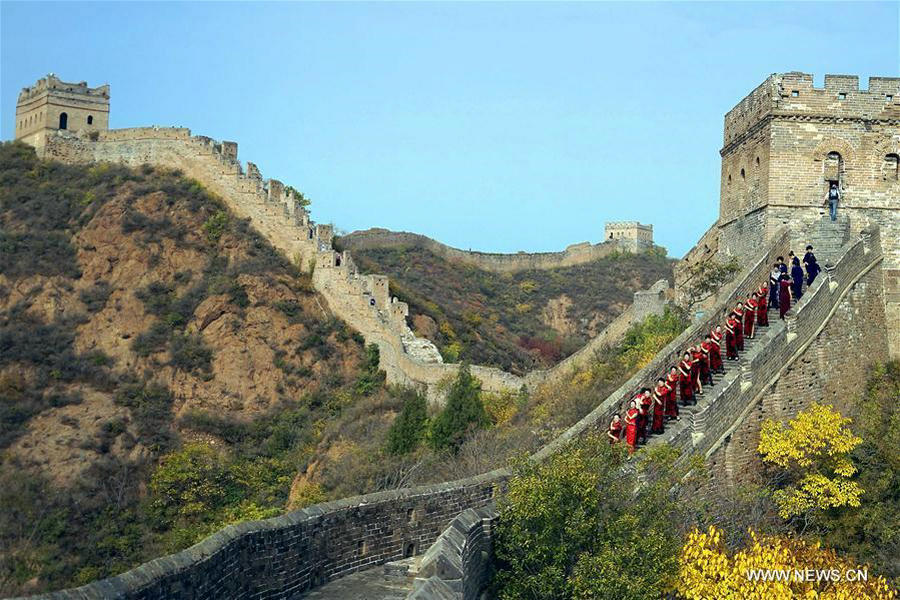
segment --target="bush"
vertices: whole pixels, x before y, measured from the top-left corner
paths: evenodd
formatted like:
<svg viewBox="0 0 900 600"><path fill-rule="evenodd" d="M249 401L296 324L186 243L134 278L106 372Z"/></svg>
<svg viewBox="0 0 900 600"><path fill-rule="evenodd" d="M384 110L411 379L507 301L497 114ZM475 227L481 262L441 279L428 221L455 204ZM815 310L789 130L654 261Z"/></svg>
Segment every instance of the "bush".
<svg viewBox="0 0 900 600"><path fill-rule="evenodd" d="M207 347L199 334L176 334L171 337L170 356L170 365L178 369L188 372L211 371L212 350Z"/></svg>
<svg viewBox="0 0 900 600"><path fill-rule="evenodd" d="M80 292L80 299L86 305L86 309L90 312L98 312L104 308L108 299L112 292L111 286L106 281L96 281L92 286Z"/></svg>
<svg viewBox="0 0 900 600"><path fill-rule="evenodd" d="M495 544L498 567L492 596L505 600L528 598L584 599L607 598L634 600L655 600L662 597L677 564L681 533L671 524L679 521L678 505L669 496L669 490L685 471L671 469L677 453L665 448L648 456L646 464L638 465L640 472L658 468L671 474L662 480L638 490L638 479L633 471L623 470L624 454L620 446L612 446L603 438L596 436L575 442L540 464L524 460L516 466L507 491L500 499Z"/></svg>
<svg viewBox="0 0 900 600"><path fill-rule="evenodd" d="M171 429L172 415L171 407L173 402L172 394L166 387L150 382L129 382L121 386L115 396L115 404L128 408L137 429L138 436L142 443L154 453L161 453L168 449L174 441Z"/></svg>
<svg viewBox="0 0 900 600"><path fill-rule="evenodd" d="M209 242L216 243L227 229L229 222L228 214L223 210L219 210L214 214L204 223L203 228Z"/></svg>

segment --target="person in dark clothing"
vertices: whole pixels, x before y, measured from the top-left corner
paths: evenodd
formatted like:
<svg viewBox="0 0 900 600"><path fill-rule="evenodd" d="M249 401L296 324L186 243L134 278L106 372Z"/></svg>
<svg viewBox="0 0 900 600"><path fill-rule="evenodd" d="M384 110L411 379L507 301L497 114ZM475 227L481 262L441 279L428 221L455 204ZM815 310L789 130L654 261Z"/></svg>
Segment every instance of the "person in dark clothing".
<svg viewBox="0 0 900 600"><path fill-rule="evenodd" d="M792 262L791 275L792 284L791 284L794 302L797 302L802 296L802 288L804 276L803 269L800 265L799 258L794 257Z"/></svg>
<svg viewBox="0 0 900 600"><path fill-rule="evenodd" d="M778 299L779 283L781 272L780 265L777 261L773 266L773 267L769 277L769 305L774 308L778 308Z"/></svg>
<svg viewBox="0 0 900 600"><path fill-rule="evenodd" d="M811 286L816 277L820 271L820 269L813 251L813 246L809 244L806 248L806 252L803 259L803 263L806 269L807 275L807 285Z"/></svg>
<svg viewBox="0 0 900 600"><path fill-rule="evenodd" d="M832 182L830 186L828 196L828 200L830 211L830 216L832 221L836 221L837 209L840 194L837 182Z"/></svg>

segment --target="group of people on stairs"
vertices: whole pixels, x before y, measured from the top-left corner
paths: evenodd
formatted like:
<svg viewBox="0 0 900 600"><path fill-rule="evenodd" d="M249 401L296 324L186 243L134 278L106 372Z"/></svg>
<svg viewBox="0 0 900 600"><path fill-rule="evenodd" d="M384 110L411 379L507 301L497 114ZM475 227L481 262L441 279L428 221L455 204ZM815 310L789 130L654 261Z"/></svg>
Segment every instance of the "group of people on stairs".
<svg viewBox="0 0 900 600"><path fill-rule="evenodd" d="M682 406L696 404L696 397L703 394L703 385L711 387L714 383L713 376L725 374L725 363L722 356L722 345L724 340L725 360L734 362L745 347L745 339L754 337L757 327L768 327L768 310L778 308L781 319L790 308L792 297L795 302L801 297L804 275L799 260L791 250L789 257L792 267L790 276L783 257L779 256L773 267L768 283L763 283L728 313L723 324L716 325L702 340L686 349L679 363L670 367L669 371L658 378L654 388L644 388L634 394L624 415L616 414L612 417L607 433L610 443L615 444L624 441L632 454L639 444L647 443L648 434L655 435L664 433L666 422L679 419L679 397ZM811 285L820 271L810 244L802 261L806 269L806 285Z"/></svg>
<svg viewBox="0 0 900 600"><path fill-rule="evenodd" d="M789 273L783 257L779 256L774 264L769 278L770 294L769 302L772 307L779 309L780 318L784 320L784 315L790 308L792 298L795 303L802 297L804 279L809 287L821 271L814 254L812 245L808 245L801 265L800 259L794 255L793 250L789 254L789 260L791 265ZM804 266L807 272L804 277Z"/></svg>

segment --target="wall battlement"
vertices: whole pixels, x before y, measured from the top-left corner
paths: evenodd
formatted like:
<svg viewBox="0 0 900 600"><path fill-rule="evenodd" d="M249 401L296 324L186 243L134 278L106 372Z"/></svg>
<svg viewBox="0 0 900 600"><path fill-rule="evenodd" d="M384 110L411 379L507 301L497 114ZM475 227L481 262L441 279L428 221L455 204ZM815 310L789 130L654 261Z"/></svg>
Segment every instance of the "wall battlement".
<svg viewBox="0 0 900 600"><path fill-rule="evenodd" d="M853 235L873 226L881 227L885 263L883 284L892 356L900 356L900 197L900 77L870 77L867 90L860 89L859 77L848 75L825 75L823 87L816 87L811 74L793 72L773 74L726 114L721 169L720 210L715 232L703 245L716 248L717 255L752 256L761 243L783 225L790 225L798 242L827 226L830 187L837 186L839 220L832 225L848 224ZM702 256L692 253L692 260Z"/></svg>
<svg viewBox="0 0 900 600"><path fill-rule="evenodd" d="M152 561L121 575L76 588L39 597L43 600L70 600L99 597L121 600L235 600L252 597L264 600L294 596L326 582L369 567L419 553L438 539L452 520L466 509L488 507L511 475L509 469L500 469L478 476L442 484L375 493L317 505L275 518L229 526L187 550ZM761 344L731 370L715 395L701 399L696 412L666 441L682 451L683 458L696 453L715 455L761 394L772 386L772 373L790 367L836 316L856 310L854 303L869 296L865 277L883 261L877 228L846 244L835 261L783 321L776 320L760 337ZM784 253L789 241L788 230L782 229L739 277L705 319L689 327L626 383L599 403L593 411L531 457L538 462L563 449L570 441L605 428L613 414L621 411L636 389L647 387L680 355L682 350L718 322L722 313L763 281L773 256ZM478 555L490 542L483 527L492 514L489 510L457 522L465 543L460 547L459 582L464 588L475 588L481 579L484 562ZM448 574L434 563L435 577ZM876 348L867 355L871 361L880 358ZM409 597L422 598L423 586ZM839 317L837 321L853 326L853 321ZM443 590L446 580L431 582ZM452 534L443 537L450 544Z"/></svg>
<svg viewBox="0 0 900 600"><path fill-rule="evenodd" d="M85 163L108 161L136 166L150 164L179 170L221 197L237 217L250 220L254 227L301 269L313 272L313 284L325 299L331 311L362 333L368 343L377 343L388 382L422 387L431 402L442 402L445 385L458 372L459 364L445 364L433 342L416 336L407 324L408 306L391 296L387 276L360 274L349 251L338 252L333 248L334 228L329 224L315 224L307 211L280 180L265 179L257 166L248 162L245 169L238 159L238 144L190 134L190 129L175 127L142 127L125 129L88 132L52 131L39 151L42 156L66 162ZM563 377L592 356L595 349L618 341L632 323L651 313L661 313L666 301L664 281L636 299L636 305L624 312L581 350L549 370L536 370L522 377L491 367L474 365L471 372L481 380L485 392L517 391L524 385L529 388ZM532 255L498 255L462 252L416 234L389 234L436 248L452 257L473 257L500 270L515 268L521 263L532 265L580 264L618 250L615 244L577 244L563 252Z"/></svg>
<svg viewBox="0 0 900 600"><path fill-rule="evenodd" d="M367 230L353 232L340 238L340 246L348 250L404 246L423 248L447 260L474 266L483 270L496 273L510 273L534 269L550 269L566 267L592 262L624 249L638 251L634 247L624 248L617 240L611 243L607 240L597 244L583 242L569 245L562 251L529 253L520 251L516 253L493 253L460 249L449 246L423 235L409 232L397 232L381 228L371 228ZM650 243L640 249L652 247L652 225L651 228Z"/></svg>
<svg viewBox="0 0 900 600"><path fill-rule="evenodd" d="M746 134L767 117L776 114L783 117L874 119L900 119L900 78L869 77L868 89L860 89L858 76L825 74L824 87L815 88L812 74L796 72L773 74L728 112L725 117L723 154L729 152L732 144Z"/></svg>

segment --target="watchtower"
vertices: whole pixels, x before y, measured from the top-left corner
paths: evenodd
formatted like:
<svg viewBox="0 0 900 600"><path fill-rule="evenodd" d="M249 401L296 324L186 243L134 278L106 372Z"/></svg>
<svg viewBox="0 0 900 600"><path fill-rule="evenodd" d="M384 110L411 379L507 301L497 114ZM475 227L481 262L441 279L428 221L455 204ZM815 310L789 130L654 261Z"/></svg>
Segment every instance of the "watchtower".
<svg viewBox="0 0 900 600"><path fill-rule="evenodd" d="M604 240L608 242L612 241L629 250L637 252L648 248L653 245L653 226L642 224L636 221L624 221L620 222L607 222L605 225L605 233Z"/></svg>
<svg viewBox="0 0 900 600"><path fill-rule="evenodd" d="M37 81L34 86L24 88L19 95L16 108L15 139L24 141L39 150L43 147L48 133L60 130L83 131L108 130L109 102L109 84L90 89L86 82L74 83L63 82L52 73Z"/></svg>
<svg viewBox="0 0 900 600"><path fill-rule="evenodd" d="M723 146L721 152L720 213L718 223L718 251L748 258L782 225L789 225L795 250L801 253L806 241L822 240L823 255L826 242L834 245L871 225L880 226L884 258L884 289L889 330L900 331L900 78L870 77L867 90L860 90L858 76L825 75L823 88L814 87L812 75L798 72L773 74L725 115ZM828 207L828 191L835 184L839 191L837 219L832 222ZM893 356L900 356L900 336L895 333L890 341Z"/></svg>

